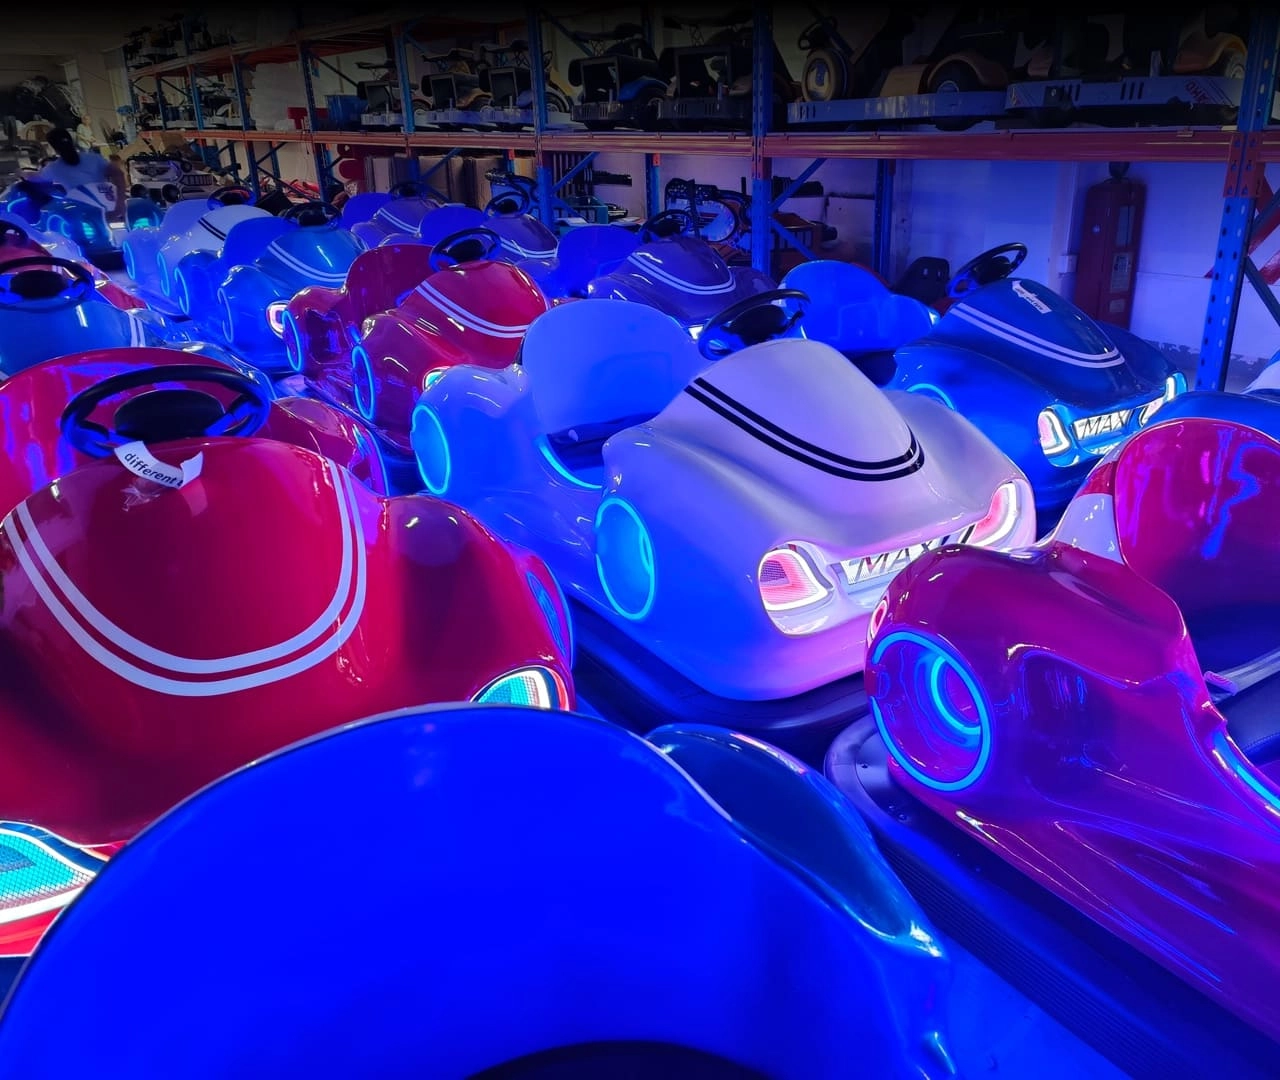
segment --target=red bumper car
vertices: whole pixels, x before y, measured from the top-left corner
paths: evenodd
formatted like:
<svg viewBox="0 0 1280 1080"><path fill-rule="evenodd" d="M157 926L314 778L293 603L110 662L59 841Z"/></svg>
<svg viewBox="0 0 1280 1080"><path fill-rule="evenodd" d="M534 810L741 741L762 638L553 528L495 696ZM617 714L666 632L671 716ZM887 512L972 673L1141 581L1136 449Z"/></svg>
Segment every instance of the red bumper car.
<svg viewBox="0 0 1280 1080"><path fill-rule="evenodd" d="M505 545L456 507L427 496L382 497L357 481L346 464L360 459L354 444L338 460L342 427L320 422L324 404L273 401L266 379L173 351L133 349L49 362L20 372L0 387L0 418L9 432L20 422L26 444L0 457L0 943L0 955L24 955L107 857L150 821L217 777L287 744L377 712L437 702L488 701L552 708L573 706L568 622L555 581L540 560Z"/></svg>

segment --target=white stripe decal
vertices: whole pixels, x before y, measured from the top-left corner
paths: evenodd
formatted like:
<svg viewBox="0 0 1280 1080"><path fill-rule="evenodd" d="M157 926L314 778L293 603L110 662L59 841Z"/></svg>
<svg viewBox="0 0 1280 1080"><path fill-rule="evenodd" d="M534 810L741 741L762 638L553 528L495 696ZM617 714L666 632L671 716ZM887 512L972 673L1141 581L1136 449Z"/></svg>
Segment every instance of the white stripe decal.
<svg viewBox="0 0 1280 1080"><path fill-rule="evenodd" d="M313 278L325 283L338 284L344 284L347 276L345 271L322 270L303 261L296 256L281 248L274 242L268 246L267 251L287 267L306 277Z"/></svg>
<svg viewBox="0 0 1280 1080"><path fill-rule="evenodd" d="M140 319L132 314L127 314L126 316L129 327L130 335L130 346L135 347L140 347L146 345L146 339L145 330Z"/></svg>
<svg viewBox="0 0 1280 1080"><path fill-rule="evenodd" d="M1020 347L1063 363L1086 368L1103 368L1123 365L1126 361L1116 348L1100 354L1091 354L1068 349L1030 334L1016 327L964 306L956 305L949 312L990 334Z"/></svg>
<svg viewBox="0 0 1280 1080"><path fill-rule="evenodd" d="M12 531L15 513L27 534L27 542L47 556L65 582L66 578L39 537L24 502L4 522L20 564L55 620L89 656L122 678L149 690L181 697L213 697L278 682L315 666L338 650L347 641L360 621L366 597L367 579L366 555L358 519L358 506L351 479L333 464L328 465L343 526L344 561L354 543L354 594L335 597L339 612L349 599L350 609L328 638L291 661L251 673L215 681L199 682L169 678L139 668L92 637L76 618L76 613L92 623L91 613L103 624L95 627L109 643L132 657L176 673L221 671L273 659L280 660L299 647L298 643L315 629L316 624L287 643L245 654L214 660L196 660L173 656L148 646L105 619L73 586L64 590L74 611L68 609L45 579L27 547Z"/></svg>
<svg viewBox="0 0 1280 1080"><path fill-rule="evenodd" d="M512 339L523 337L530 327L529 323L510 325L497 324L474 314L461 307L426 281L415 290L431 303L435 304L468 328L492 337Z"/></svg>
<svg viewBox="0 0 1280 1080"><path fill-rule="evenodd" d="M682 280L659 266L651 260L646 260L632 253L627 259L644 273L651 276L660 282L687 294L696 295L718 295L734 291L736 285L732 272L728 270L728 276L725 282L713 285L698 285Z"/></svg>
<svg viewBox="0 0 1280 1080"><path fill-rule="evenodd" d="M500 246L524 258L541 259L553 258L556 254L556 248L546 249L529 249L523 247L515 241L504 237L500 237Z"/></svg>
<svg viewBox="0 0 1280 1080"><path fill-rule="evenodd" d="M404 220L398 217L384 207L377 215L383 218L402 231L410 233L416 233L419 227Z"/></svg>

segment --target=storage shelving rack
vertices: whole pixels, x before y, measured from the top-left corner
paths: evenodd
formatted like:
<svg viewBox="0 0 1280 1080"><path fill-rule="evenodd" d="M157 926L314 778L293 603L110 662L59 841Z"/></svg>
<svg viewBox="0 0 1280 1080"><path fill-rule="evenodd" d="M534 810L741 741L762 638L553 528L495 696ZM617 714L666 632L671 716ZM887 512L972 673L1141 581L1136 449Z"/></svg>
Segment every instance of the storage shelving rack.
<svg viewBox="0 0 1280 1080"><path fill-rule="evenodd" d="M510 158L519 150L534 155L540 216L550 221L561 188L603 152L642 155L645 161L646 205L651 213L660 207L659 171L663 153L741 158L748 161L751 181L751 258L757 269L766 270L774 234L809 258L813 254L775 221L776 212L825 161L861 159L877 162L873 260L882 274L888 265L894 162L904 160L1222 163L1225 169L1223 218L1212 273L1197 385L1205 389L1224 386L1243 285L1248 280L1279 325L1280 304L1248 256L1250 234L1257 218L1280 211L1280 194L1260 208L1266 164L1280 160L1280 131L1270 126L1280 48L1280 14L1270 9L1257 12L1252 31L1236 128L1137 128L940 132L892 131L818 132L771 130L772 9L762 0L754 5L752 123L750 133L584 132L548 129L542 31L544 23L563 28L558 15L531 4L527 12L527 36L535 99L531 131L417 131L409 108L399 132L319 131L310 64L332 54L391 45L405 100L410 97L407 58L416 28L425 25L436 38L480 29L474 23L402 10L372 15L337 25L300 29L281 45L232 45L133 71L131 80L155 79L159 91L167 78L185 77L196 120L195 130L179 129L186 138L218 144L246 146L254 186L270 161L279 180L275 152L288 142L308 145L322 189L329 176L331 148L339 144L410 153L413 148L501 150ZM299 60L309 121L304 130L259 132L252 128L242 74L246 67ZM199 107L199 74L231 74L240 108L240 130L204 128ZM776 196L773 191L772 162L779 159L809 160L809 164ZM563 152L582 156L565 172L555 178L547 159ZM640 19L652 37L647 10Z"/></svg>

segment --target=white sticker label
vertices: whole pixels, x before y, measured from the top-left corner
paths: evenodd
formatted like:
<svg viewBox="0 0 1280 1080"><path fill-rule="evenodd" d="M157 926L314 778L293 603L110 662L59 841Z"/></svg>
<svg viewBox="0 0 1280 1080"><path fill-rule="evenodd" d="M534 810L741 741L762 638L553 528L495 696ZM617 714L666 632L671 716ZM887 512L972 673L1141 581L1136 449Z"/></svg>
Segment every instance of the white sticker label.
<svg viewBox="0 0 1280 1080"><path fill-rule="evenodd" d="M1041 314L1047 314L1051 312L1051 308L1035 294L1022 285L1020 281L1015 280L1011 283L1013 292Z"/></svg>
<svg viewBox="0 0 1280 1080"><path fill-rule="evenodd" d="M200 453L176 466L167 464L154 457L143 442L135 441L114 449L115 456L123 465L137 476L171 489L182 488L200 475L204 455Z"/></svg>

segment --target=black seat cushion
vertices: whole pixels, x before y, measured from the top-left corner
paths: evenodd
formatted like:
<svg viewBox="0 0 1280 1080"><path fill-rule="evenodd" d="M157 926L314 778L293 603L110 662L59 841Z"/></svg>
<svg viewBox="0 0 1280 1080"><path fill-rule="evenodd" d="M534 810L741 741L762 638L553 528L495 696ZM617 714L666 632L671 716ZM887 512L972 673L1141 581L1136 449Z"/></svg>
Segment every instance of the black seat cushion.
<svg viewBox="0 0 1280 1080"><path fill-rule="evenodd" d="M1226 717L1228 730L1232 739L1251 763L1260 767L1280 760L1280 672L1246 689L1218 705L1219 710Z"/></svg>
<svg viewBox="0 0 1280 1080"><path fill-rule="evenodd" d="M67 277L55 270L49 269L32 269L18 272L11 277L8 288L10 292L24 299L33 300L46 299L56 297L66 290L70 283Z"/></svg>
<svg viewBox="0 0 1280 1080"><path fill-rule="evenodd" d="M652 415L635 415L605 422L581 425L548 436L548 443L559 460L572 472L583 472L602 465L602 450L607 440L619 432L652 419Z"/></svg>

